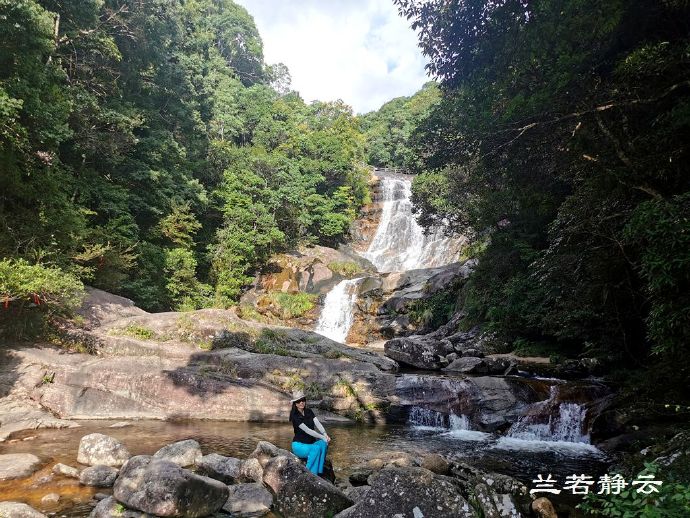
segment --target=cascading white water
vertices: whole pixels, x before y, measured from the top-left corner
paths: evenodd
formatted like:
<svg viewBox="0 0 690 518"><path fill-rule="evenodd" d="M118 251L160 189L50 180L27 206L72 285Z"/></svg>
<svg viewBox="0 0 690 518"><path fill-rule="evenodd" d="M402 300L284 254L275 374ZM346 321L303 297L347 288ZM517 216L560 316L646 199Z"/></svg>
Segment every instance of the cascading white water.
<svg viewBox="0 0 690 518"><path fill-rule="evenodd" d="M447 419L445 415L439 412L425 408L419 407L412 407L409 412L408 419L408 423L414 426L418 427L438 429L443 429L447 428Z"/></svg>
<svg viewBox="0 0 690 518"><path fill-rule="evenodd" d="M326 296L323 309L317 324L315 331L333 340L344 343L354 320L354 307L357 296L357 288L362 279L349 279L342 281L333 288Z"/></svg>
<svg viewBox="0 0 690 518"><path fill-rule="evenodd" d="M411 200L411 179L395 176L381 176L382 211L381 218L374 237L368 250L361 255L373 263L380 272L389 272L436 267L451 263L458 259L457 246L453 246L455 240L444 235L444 229L441 227L431 230L427 235L416 221Z"/></svg>
<svg viewBox="0 0 690 518"><path fill-rule="evenodd" d="M453 432L466 432L472 430L471 423L467 415L446 414L426 408L414 406L410 408L408 416L408 423L419 428L446 430Z"/></svg>
<svg viewBox="0 0 690 518"><path fill-rule="evenodd" d="M539 414L531 413L522 417L510 428L507 437L529 441L539 441L558 442L579 443L590 444L589 436L584 429L586 410L582 405L570 402L561 402L558 406L558 416L551 412L546 423L539 419ZM553 407L558 391L557 384L550 387L550 396L548 400L535 404L536 409L544 409L548 410Z"/></svg>

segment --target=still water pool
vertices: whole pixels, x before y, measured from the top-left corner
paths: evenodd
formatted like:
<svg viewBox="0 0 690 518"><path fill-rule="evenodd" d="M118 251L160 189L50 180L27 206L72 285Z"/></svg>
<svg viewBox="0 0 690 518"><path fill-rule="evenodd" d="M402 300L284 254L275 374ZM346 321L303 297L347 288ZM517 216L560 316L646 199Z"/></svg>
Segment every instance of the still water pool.
<svg viewBox="0 0 690 518"><path fill-rule="evenodd" d="M292 438L292 429L289 424L245 423L206 421L182 422L133 421L123 428L110 428L114 421L78 421L80 428L59 430L37 430L23 433L0 445L0 453L33 453L44 461L44 467L28 479L0 482L0 501L22 501L47 514L69 517L83 517L88 515L95 504L92 500L94 493L110 491L80 486L77 480L51 474L52 466L59 462L78 467L76 460L79 441L85 434L97 432L113 436L122 441L133 455L153 453L166 444L185 439L195 439L200 443L204 454L215 453L242 458L250 454L261 439L288 449ZM514 476L527 484L540 473L551 473L561 478L572 473L597 475L606 471L606 457L589 444L537 441L502 438L473 431L402 425L328 425L332 441L329 453L339 480L345 480L355 466L388 451L401 451L414 454L441 453L487 470ZM55 504L41 503L42 498L49 493L58 493L62 498Z"/></svg>

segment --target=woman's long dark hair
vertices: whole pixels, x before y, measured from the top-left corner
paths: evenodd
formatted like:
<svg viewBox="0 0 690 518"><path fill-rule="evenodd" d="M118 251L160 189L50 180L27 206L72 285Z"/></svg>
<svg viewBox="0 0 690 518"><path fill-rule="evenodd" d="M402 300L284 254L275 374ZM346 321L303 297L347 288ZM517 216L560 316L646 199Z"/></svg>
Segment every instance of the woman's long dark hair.
<svg viewBox="0 0 690 518"><path fill-rule="evenodd" d="M293 422L296 415L299 411L296 406L297 402L302 400L299 400L292 403L291 410L289 416L289 422ZM305 404L305 413L307 408Z"/></svg>

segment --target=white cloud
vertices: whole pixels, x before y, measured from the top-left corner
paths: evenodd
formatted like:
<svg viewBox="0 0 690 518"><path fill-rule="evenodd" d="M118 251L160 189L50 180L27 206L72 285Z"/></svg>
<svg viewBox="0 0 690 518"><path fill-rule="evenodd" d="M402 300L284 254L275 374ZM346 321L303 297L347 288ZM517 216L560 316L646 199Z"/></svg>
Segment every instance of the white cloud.
<svg viewBox="0 0 690 518"><path fill-rule="evenodd" d="M282 62L288 66L292 77L292 87L300 92L305 101L319 100L326 101L340 99L353 106L355 112L362 113L376 109L392 98L414 93L428 80L424 68L426 62L417 45L417 38L408 21L399 16L391 0L234 0L246 8L254 18L264 43L265 61L270 64Z"/></svg>

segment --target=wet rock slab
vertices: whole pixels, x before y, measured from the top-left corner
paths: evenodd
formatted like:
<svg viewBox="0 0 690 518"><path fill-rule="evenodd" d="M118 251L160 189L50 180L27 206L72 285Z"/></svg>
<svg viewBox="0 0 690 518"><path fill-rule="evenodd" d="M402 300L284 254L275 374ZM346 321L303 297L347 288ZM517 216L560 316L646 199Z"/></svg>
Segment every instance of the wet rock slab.
<svg viewBox="0 0 690 518"><path fill-rule="evenodd" d="M30 477L40 467L41 463L40 459L34 455L26 453L8 454L0 455L0 481L14 479Z"/></svg>

